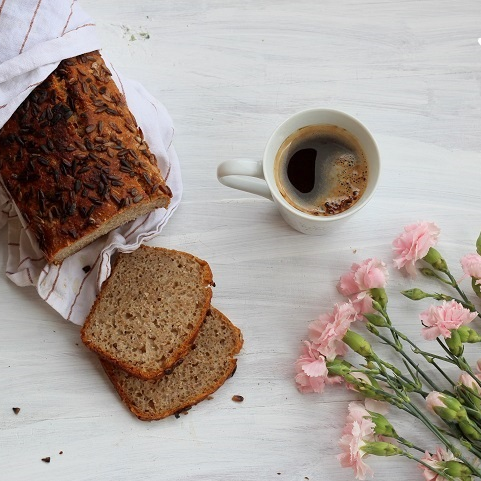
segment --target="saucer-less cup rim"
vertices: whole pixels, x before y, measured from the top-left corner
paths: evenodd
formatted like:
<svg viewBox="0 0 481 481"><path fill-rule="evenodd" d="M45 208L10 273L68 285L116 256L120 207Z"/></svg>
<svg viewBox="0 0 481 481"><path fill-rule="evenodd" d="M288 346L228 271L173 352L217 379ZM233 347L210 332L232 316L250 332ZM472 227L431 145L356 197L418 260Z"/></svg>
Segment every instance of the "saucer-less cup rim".
<svg viewBox="0 0 481 481"><path fill-rule="evenodd" d="M225 185L262 196L275 201L281 207L299 219L303 219L310 223L323 224L349 217L366 205L373 196L380 174L380 160L378 146L370 131L359 121L351 115L339 110L323 108L315 108L301 111L291 116L278 126L272 134L267 142L262 161L239 159L225 161L218 166L217 174L219 181ZM364 194L353 206L341 213L327 216L317 216L300 211L291 205L280 193L275 180L274 166L278 150L287 137L302 127L319 124L334 125L346 129L357 138L365 154L369 168L367 185Z"/></svg>

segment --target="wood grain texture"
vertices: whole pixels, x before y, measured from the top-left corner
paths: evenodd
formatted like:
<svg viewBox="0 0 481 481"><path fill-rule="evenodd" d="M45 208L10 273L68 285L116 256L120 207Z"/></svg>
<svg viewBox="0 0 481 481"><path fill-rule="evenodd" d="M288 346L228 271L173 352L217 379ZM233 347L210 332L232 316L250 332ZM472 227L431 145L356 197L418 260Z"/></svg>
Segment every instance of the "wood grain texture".
<svg viewBox="0 0 481 481"><path fill-rule="evenodd" d="M0 439L1 479L19 481L108 481L214 481L227 480L342 481L354 479L353 473L340 468L335 457L348 402L357 396L343 388L331 388L323 396L298 394L293 382L293 365L310 321L342 300L335 288L338 278L354 262L375 256L391 262L390 244L403 225L419 220L434 220L442 229L440 249L461 278L458 258L472 250L481 225L479 212L481 87L481 8L475 0L460 1L300 0L165 2L154 0L82 0L83 7L95 18L106 55L118 70L144 84L168 109L176 124L175 145L181 161L185 192L181 206L154 244L190 252L210 262L216 284L212 303L242 329L246 341L238 360L237 373L208 401L201 403L184 416L155 423L138 422L121 403L93 354L81 345L78 327L67 323L39 299L33 289L21 289L0 277L1 338L0 343ZM216 167L222 160L239 157L259 159L269 135L280 122L298 110L319 106L342 109L364 121L379 142L383 166L379 189L370 204L352 219L320 237L303 236L286 226L269 201L224 187L216 180ZM389 292L391 317L420 342L418 314L428 303L412 303L396 294L413 284L391 269ZM422 479L417 466L402 459L371 459L377 479ZM435 443L426 431L405 416L392 417L400 433L431 450ZM0 269L6 264L6 233L0 231ZM244 395L244 403L231 402L233 394ZM418 280L428 291L429 282ZM40 459L50 455L49 465ZM16 416L12 407L22 408Z"/></svg>

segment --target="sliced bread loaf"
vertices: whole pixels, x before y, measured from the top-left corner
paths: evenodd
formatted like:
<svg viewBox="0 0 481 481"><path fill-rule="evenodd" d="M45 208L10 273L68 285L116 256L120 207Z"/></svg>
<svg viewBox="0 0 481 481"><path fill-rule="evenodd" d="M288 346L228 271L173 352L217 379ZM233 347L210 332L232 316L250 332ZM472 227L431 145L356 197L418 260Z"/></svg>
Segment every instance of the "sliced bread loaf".
<svg viewBox="0 0 481 481"><path fill-rule="evenodd" d="M236 366L236 360L233 356L239 352L243 344L242 333L221 312L211 307L201 328L192 349L185 357L182 363L159 379L149 381L138 379L106 361L101 360L105 371L122 399L129 408L140 420L158 420L185 410L201 401L218 389L233 372Z"/></svg>
<svg viewBox="0 0 481 481"><path fill-rule="evenodd" d="M154 379L160 377L188 352L205 318L213 292L209 286L213 285L212 273L207 263L187 253L160 248L142 246L130 254L120 254L112 270L111 275L104 284L81 331L82 340L86 346L118 367L142 379Z"/></svg>

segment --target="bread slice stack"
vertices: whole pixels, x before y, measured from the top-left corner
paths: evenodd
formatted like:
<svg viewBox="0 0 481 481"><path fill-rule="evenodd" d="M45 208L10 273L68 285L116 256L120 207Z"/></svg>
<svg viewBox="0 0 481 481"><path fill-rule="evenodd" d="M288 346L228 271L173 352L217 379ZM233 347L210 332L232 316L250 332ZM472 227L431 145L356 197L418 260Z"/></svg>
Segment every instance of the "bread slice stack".
<svg viewBox="0 0 481 481"><path fill-rule="evenodd" d="M104 284L81 331L82 340L86 346L98 354L104 369L123 401L138 418L144 420L156 420L187 410L217 390L235 370L236 364L235 356L241 349L243 342L241 332L219 311L210 305L213 282L211 269L206 262L190 254L162 248L142 246L131 254L120 254L112 270L112 274Z"/></svg>

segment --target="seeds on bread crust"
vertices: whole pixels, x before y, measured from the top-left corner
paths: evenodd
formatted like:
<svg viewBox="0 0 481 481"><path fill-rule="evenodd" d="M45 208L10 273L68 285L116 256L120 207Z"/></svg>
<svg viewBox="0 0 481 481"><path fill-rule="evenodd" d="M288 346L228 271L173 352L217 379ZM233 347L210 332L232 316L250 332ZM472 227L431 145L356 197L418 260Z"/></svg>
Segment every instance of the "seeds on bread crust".
<svg viewBox="0 0 481 481"><path fill-rule="evenodd" d="M51 75L30 94L0 131L0 174L4 184L22 213L26 225L35 235L41 249L49 262L60 262L64 255L56 252L65 248L65 255L71 254L69 247L76 239L89 236L93 239L105 232L97 228L110 220L111 229L157 207L167 207L170 195L165 191L157 192L152 188L156 183L166 184L156 165L138 161L145 151L150 159L151 154L143 136L98 51L62 61ZM78 187L87 184L99 195L94 202L99 209L93 215L93 223L80 220L82 208L89 208L89 197ZM78 236L58 236L60 229L76 232ZM137 195L129 196L128 189L134 187L138 190ZM126 199L121 203L110 199L113 193L117 199ZM120 159L129 165L128 169L121 168ZM45 193L40 199L36 194L40 188ZM113 151L123 152L117 161ZM116 176L115 181L104 177L111 174ZM124 215L126 209L131 209L132 214ZM152 183L145 180L146 171Z"/></svg>

